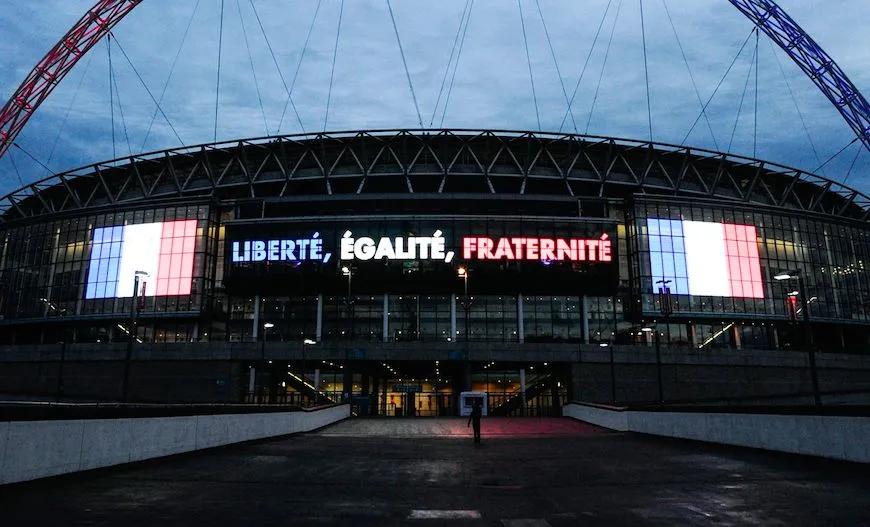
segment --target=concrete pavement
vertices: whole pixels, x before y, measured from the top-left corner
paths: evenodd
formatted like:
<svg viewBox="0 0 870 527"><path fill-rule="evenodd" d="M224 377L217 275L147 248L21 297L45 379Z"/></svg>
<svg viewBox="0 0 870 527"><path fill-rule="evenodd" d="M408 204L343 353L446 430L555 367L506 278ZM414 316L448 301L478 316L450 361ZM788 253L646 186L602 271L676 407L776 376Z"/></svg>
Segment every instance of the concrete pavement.
<svg viewBox="0 0 870 527"><path fill-rule="evenodd" d="M864 466L611 432L566 419L483 419L483 446L475 447L463 419L353 419L310 434L164 459L136 465L0 489L0 525L161 525L344 525L367 526L408 525L438 526L715 525L870 525L870 479Z"/></svg>

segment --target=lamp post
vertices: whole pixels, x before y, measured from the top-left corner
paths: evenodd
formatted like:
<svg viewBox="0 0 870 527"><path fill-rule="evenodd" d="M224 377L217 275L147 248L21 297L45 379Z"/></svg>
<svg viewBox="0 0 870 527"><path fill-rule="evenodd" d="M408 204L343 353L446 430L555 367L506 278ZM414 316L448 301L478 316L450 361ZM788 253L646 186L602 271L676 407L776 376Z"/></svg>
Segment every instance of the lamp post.
<svg viewBox="0 0 870 527"><path fill-rule="evenodd" d="M463 300L461 304L465 312L465 319L464 323L465 329L465 339L467 343L470 339L469 330L469 313L471 306L471 302L468 293L468 284L469 270L463 266L457 267L457 275L464 280L464 293Z"/></svg>
<svg viewBox="0 0 870 527"><path fill-rule="evenodd" d="M128 401L129 389L129 382L133 343L136 336L136 327L139 310L139 287L140 277L149 277L150 275L145 271L138 270L134 272L134 284L129 325L128 326L128 340L125 358L124 375L122 389L122 401L126 403Z"/></svg>
<svg viewBox="0 0 870 527"><path fill-rule="evenodd" d="M656 325L652 327L645 327L640 330L647 333L651 332L654 333L655 341L656 362L657 380L658 402L662 404L664 400L663 391L661 363L660 348L660 333Z"/></svg>
<svg viewBox="0 0 870 527"><path fill-rule="evenodd" d="M61 342L60 355L60 360L58 368L56 392L55 401L59 403L64 391L63 374L66 348L69 337L69 331L65 320L65 316L67 312L66 308L59 309L51 302L46 298L41 298L48 308L57 313L61 320L62 332L63 338Z"/></svg>
<svg viewBox="0 0 870 527"><path fill-rule="evenodd" d="M782 271L774 275L774 279L780 281L793 279L797 279L798 283L798 293L800 300L806 347L811 374L813 396L815 405L822 405L820 394L815 356L814 341L810 320L809 305L811 300L807 297L804 280L800 270L789 270L787 271Z"/></svg>
<svg viewBox="0 0 870 527"><path fill-rule="evenodd" d="M306 384L306 346L316 344L316 342L309 338L304 338L302 345L302 368L301 375L303 386ZM316 405L318 401L319 391L319 379L317 374L315 373L314 381L313 385L314 393L314 405Z"/></svg>
<svg viewBox="0 0 870 527"><path fill-rule="evenodd" d="M260 380L258 392L262 393L265 392L265 399L267 404L272 403L273 394L276 390L272 390L272 385L278 381L274 377L273 368L267 368L268 363L265 354L266 342L268 338L268 330L276 326L271 322L266 322L262 324L263 330L259 333L261 353ZM258 394L258 400L263 400L261 399Z"/></svg>
<svg viewBox="0 0 870 527"><path fill-rule="evenodd" d="M669 332L668 318L673 312L671 293L670 289L667 285L673 281L669 279L656 280L656 285L660 284L659 289L658 287L660 311L664 319L664 326ZM661 333L656 326L654 329L655 333L656 369L657 373L658 395L659 404L664 402L662 374L661 353L661 347L660 343L661 337ZM644 328L645 331L651 328Z"/></svg>
<svg viewBox="0 0 870 527"><path fill-rule="evenodd" d="M616 378L615 373L614 350L614 346L612 341L610 344L606 343L600 343L599 346L609 348L610 375L611 397L611 401L614 405L616 402Z"/></svg>
<svg viewBox="0 0 870 527"><path fill-rule="evenodd" d="M349 264L341 268L342 274L347 277L347 288L346 301L348 324L349 337L352 341L354 337L353 332L353 316L352 309L353 305L352 294L352 279L353 271Z"/></svg>

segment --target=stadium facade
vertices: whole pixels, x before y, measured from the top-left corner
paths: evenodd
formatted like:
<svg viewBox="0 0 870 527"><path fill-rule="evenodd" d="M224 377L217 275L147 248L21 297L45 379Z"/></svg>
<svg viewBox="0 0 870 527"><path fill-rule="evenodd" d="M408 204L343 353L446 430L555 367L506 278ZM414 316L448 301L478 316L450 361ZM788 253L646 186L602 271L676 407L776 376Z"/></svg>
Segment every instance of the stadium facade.
<svg viewBox="0 0 870 527"><path fill-rule="evenodd" d="M357 365L328 391L368 393L354 388L368 367L403 368L403 375L430 390L445 376L426 350L445 350L455 359L472 347L520 349L529 368L546 366L535 350L553 347L632 345L651 352L655 343L703 352L712 349L804 349L810 345L826 351L863 352L870 346L869 199L861 193L821 177L763 161L685 147L601 137L506 131L404 131L336 133L279 137L181 148L103 163L48 178L4 197L0 208L0 344L109 343L268 343L271 347L339 349ZM491 379L477 382L490 363L471 363L441 390L491 389ZM506 391L520 381L515 365L498 380ZM367 350L387 350L392 363Z"/></svg>

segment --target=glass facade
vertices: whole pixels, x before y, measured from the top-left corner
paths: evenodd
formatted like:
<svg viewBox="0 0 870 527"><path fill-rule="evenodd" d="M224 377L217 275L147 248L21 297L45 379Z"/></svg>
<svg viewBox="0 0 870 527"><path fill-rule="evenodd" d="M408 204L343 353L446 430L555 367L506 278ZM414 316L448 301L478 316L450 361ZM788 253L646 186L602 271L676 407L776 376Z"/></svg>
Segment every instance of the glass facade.
<svg viewBox="0 0 870 527"><path fill-rule="evenodd" d="M135 301L139 304L136 337L144 342L221 341L305 341L556 343L610 343L652 346L650 326L670 345L698 348L786 348L803 344L795 323L807 308L820 346L863 350L870 342L870 284L865 268L870 252L868 229L856 222L762 207L741 207L703 199L685 203L663 198L637 197L609 208L610 218L389 216L258 222L236 220L234 209L210 204L184 204L61 218L6 227L0 234L0 343L102 342L126 340ZM147 270L145 295L132 299L134 273ZM672 312L664 319L659 288L668 285ZM792 313L787 298L807 296ZM799 279L778 280L773 277L786 271Z"/></svg>
<svg viewBox="0 0 870 527"><path fill-rule="evenodd" d="M754 227L743 234L754 233L756 237L745 244L756 249L760 275L756 279L755 254L735 258L738 270L731 275L740 284L733 288L741 294L729 295L689 294L691 287L684 288L679 264L676 273L676 287L672 287L674 311L681 314L698 316L723 314L744 316L748 318L786 318L786 295L798 289L797 280L775 280L775 275L787 271L797 271L805 285L810 314L813 318L852 322L867 321L870 290L865 264L870 256L870 240L866 229L832 223L829 218L815 218L805 215L791 217L755 209L739 210L699 204L686 205L649 201L638 203L634 219L631 243L635 245L633 267L637 273L635 293L641 297L643 313L653 314L659 311L656 281L664 276L659 261L663 252L662 236L657 229L663 218L678 220L670 223L700 222L749 225ZM682 239L674 234L674 247L682 248ZM744 289L752 289L752 295L743 294Z"/></svg>
<svg viewBox="0 0 870 527"><path fill-rule="evenodd" d="M73 338L79 341L106 341L126 339L133 302L134 273L148 268L149 272L140 284L140 312L139 338L157 341L188 340L198 338L196 321L208 308L214 292L215 230L207 205L185 205L123 212L111 212L25 225L0 232L0 339L4 342L29 343L52 342ZM14 322L21 319L29 321L51 319L64 324L41 326L14 326ZM65 334L61 327L72 328L74 336Z"/></svg>

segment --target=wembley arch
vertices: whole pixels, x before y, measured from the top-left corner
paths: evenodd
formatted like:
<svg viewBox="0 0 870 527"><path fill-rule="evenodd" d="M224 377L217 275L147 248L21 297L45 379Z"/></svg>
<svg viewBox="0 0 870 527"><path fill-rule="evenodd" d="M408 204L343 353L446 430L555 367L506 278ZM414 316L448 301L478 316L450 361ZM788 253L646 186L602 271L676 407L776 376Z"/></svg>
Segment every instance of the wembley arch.
<svg viewBox="0 0 870 527"><path fill-rule="evenodd" d="M36 65L0 111L0 158L4 155L39 106L85 54L139 4L143 0L99 0L50 50ZM786 53L829 100L868 150L870 150L870 104L831 57L773 0L728 0Z"/></svg>

